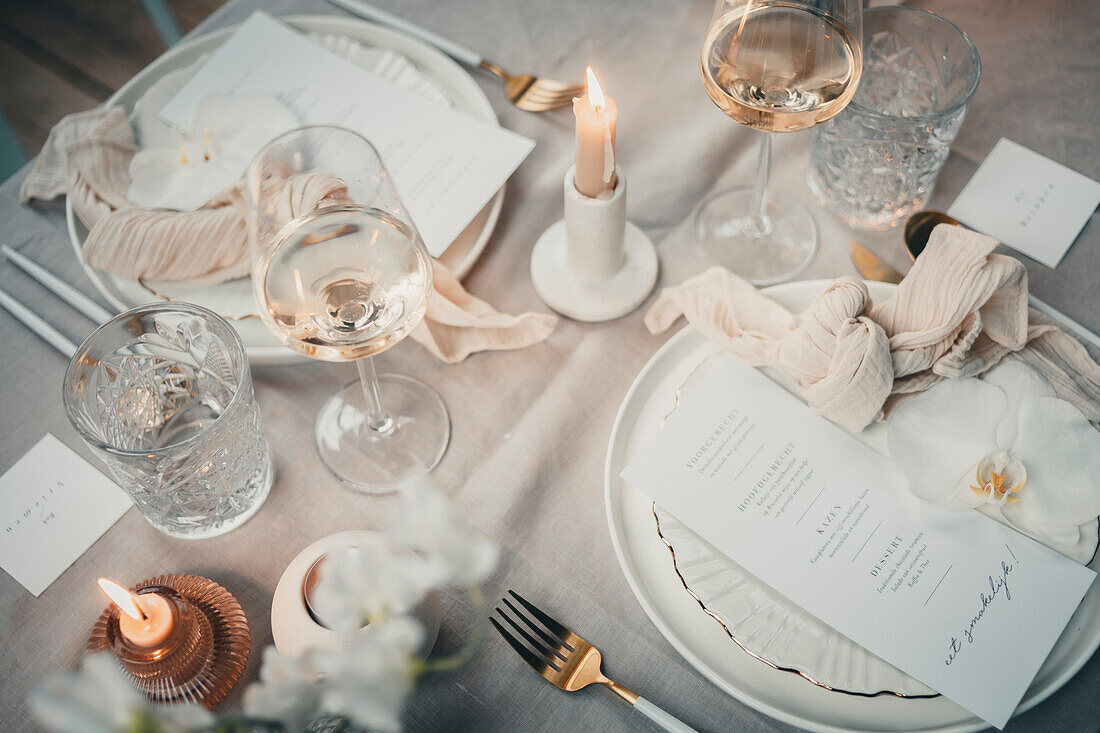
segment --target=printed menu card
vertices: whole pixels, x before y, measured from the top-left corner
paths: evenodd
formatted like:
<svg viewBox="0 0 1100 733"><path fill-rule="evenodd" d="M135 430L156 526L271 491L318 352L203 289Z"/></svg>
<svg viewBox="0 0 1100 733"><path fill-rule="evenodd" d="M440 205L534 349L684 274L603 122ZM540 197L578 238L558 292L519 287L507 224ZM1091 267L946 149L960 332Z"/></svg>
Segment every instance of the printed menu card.
<svg viewBox="0 0 1100 733"><path fill-rule="evenodd" d="M950 511L914 498L891 462L822 417L758 371L725 354L703 364L682 395L678 407L624 469L623 477L711 544L799 606L865 648L999 728L1004 726L1094 579L1093 571L974 511Z"/></svg>
<svg viewBox="0 0 1100 733"><path fill-rule="evenodd" d="M116 522L132 505L130 498L116 484L51 434L47 434L25 455L0 477L0 566L37 597Z"/></svg>
<svg viewBox="0 0 1100 733"><path fill-rule="evenodd" d="M300 124L327 124L347 127L364 135L378 150L431 255L438 257L494 195L533 148L534 141L430 101L385 80L330 51L264 13L256 12L216 51L159 114L165 121L186 130L200 101L211 91L231 96L258 93L274 96L296 115Z"/></svg>

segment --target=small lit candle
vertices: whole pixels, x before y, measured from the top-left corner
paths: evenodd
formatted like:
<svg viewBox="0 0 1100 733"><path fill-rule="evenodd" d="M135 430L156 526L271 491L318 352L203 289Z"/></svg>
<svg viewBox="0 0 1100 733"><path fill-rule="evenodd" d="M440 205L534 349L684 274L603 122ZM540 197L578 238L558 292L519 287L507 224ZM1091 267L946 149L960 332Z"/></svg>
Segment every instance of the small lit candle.
<svg viewBox="0 0 1100 733"><path fill-rule="evenodd" d="M133 645L142 648L154 648L163 644L173 631L175 622L172 606L166 598L156 593L133 594L120 585L101 577L98 582L101 588L122 611L119 617L120 633Z"/></svg>
<svg viewBox="0 0 1100 733"><path fill-rule="evenodd" d="M603 193L613 191L616 185L615 162L615 137L617 117L617 108L613 100L604 94L592 70L587 67L588 92L585 96L574 99L573 106L576 118L575 172L574 185L579 192L588 197L596 197Z"/></svg>

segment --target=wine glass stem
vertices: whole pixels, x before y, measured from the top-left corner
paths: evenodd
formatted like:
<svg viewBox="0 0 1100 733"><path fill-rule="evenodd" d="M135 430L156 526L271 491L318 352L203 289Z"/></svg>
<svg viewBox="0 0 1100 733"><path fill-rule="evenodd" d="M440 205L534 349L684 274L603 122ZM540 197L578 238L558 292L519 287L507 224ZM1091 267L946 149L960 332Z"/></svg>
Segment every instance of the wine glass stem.
<svg viewBox="0 0 1100 733"><path fill-rule="evenodd" d="M757 173L753 190L750 209L744 228L746 235L754 237L762 237L771 232L771 223L766 214L767 200L767 188L770 177L770 170L773 133L764 133L761 142L758 159Z"/></svg>
<svg viewBox="0 0 1100 733"><path fill-rule="evenodd" d="M367 408L366 412L368 429L377 437L386 437L394 431L396 424L392 417L383 410L381 402L380 391L377 373L372 357L365 357L356 361L360 376Z"/></svg>

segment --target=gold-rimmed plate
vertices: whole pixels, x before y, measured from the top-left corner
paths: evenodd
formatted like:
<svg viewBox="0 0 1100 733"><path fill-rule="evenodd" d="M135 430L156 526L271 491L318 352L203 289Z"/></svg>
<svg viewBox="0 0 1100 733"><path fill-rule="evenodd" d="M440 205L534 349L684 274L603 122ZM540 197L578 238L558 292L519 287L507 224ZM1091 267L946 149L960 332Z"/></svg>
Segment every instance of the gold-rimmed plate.
<svg viewBox="0 0 1100 733"><path fill-rule="evenodd" d="M943 696L903 698L888 694L870 696L846 694L812 683L864 675L863 670L819 669L811 671L765 662L742 648L731 638L742 633L742 619L726 619L732 634L688 592L658 531L651 500L619 478L621 470L674 406L678 389L699 364L720 350L692 328L686 328L671 338L641 371L624 400L612 430L605 472L605 505L613 545L629 585L652 622L685 659L721 689L776 719L816 731L979 731L988 726ZM1063 685L1085 664L1100 644L1100 587L1093 586L1024 697L1018 712L1032 707ZM807 281L776 286L764 292L792 311L800 311L827 286L827 281ZM875 674L866 678L863 689L834 685L849 692L904 692ZM891 295L893 286L869 282L871 296L879 301ZM834 637L822 636L816 643L831 645ZM851 654L835 659L856 659Z"/></svg>

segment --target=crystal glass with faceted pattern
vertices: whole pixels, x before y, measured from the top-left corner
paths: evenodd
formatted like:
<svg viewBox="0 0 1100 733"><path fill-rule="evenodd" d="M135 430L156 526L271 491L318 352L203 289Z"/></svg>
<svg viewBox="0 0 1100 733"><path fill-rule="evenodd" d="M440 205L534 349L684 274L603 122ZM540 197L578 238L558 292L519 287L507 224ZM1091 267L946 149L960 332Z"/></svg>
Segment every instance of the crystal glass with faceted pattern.
<svg viewBox="0 0 1100 733"><path fill-rule="evenodd" d="M273 470L244 348L235 330L223 319L207 309L184 303L162 303L135 308L117 316L93 332L75 353L66 374L62 397L71 422L153 526L169 535L190 540L218 536L242 524L259 509L271 489Z"/></svg>
<svg viewBox="0 0 1100 733"><path fill-rule="evenodd" d="M945 19L927 11L905 7L882 7L864 12L864 58L861 85L847 109L828 122L814 128L811 138L811 165L808 180L820 203L836 212L850 226L861 229L884 229L896 226L912 213L925 207L980 80L980 61L977 50L965 33Z"/></svg>

